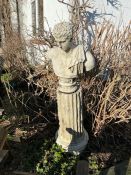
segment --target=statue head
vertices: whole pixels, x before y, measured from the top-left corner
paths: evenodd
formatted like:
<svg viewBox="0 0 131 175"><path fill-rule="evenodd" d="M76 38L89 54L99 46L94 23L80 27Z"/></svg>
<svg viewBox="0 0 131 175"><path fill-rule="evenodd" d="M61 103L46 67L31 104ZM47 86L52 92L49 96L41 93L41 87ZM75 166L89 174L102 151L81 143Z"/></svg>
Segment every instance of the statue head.
<svg viewBox="0 0 131 175"><path fill-rule="evenodd" d="M69 51L71 46L72 40L72 28L73 28L71 23L67 22L63 22L59 23L55 25L52 33L59 47L63 50L67 52Z"/></svg>

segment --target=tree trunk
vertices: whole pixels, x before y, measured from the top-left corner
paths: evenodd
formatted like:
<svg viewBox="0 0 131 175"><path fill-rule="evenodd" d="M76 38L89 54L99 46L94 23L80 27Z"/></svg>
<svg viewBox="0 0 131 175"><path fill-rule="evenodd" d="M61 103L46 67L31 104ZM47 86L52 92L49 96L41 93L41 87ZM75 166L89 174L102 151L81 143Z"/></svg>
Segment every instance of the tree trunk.
<svg viewBox="0 0 131 175"><path fill-rule="evenodd" d="M10 4L9 0L1 0L1 4L0 2L2 9L1 7L2 20L2 24L4 28L5 39L11 36L12 32L12 26L11 19Z"/></svg>

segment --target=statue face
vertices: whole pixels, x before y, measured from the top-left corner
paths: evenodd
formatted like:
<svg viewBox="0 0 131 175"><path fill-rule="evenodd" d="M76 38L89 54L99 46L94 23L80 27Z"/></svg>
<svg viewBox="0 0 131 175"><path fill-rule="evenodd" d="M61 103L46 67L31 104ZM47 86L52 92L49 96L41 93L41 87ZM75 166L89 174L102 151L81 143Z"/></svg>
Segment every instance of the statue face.
<svg viewBox="0 0 131 175"><path fill-rule="evenodd" d="M59 47L66 52L68 52L70 50L71 46L71 39L67 39L64 41L57 41L58 47Z"/></svg>

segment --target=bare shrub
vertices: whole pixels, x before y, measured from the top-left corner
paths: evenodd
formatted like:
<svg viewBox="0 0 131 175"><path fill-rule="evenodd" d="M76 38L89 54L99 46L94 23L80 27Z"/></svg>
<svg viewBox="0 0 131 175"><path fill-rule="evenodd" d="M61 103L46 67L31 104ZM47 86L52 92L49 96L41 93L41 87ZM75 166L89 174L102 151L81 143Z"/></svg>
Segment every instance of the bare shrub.
<svg viewBox="0 0 131 175"><path fill-rule="evenodd" d="M126 27L126 29L122 32L115 29L113 25L105 21L102 25L98 26L98 24L95 29L95 37L93 41L92 47L92 51L96 58L97 63L96 72L97 72L96 76L85 82L83 86L85 93L84 101L87 107L87 111L91 113L94 116L93 131L95 135L99 134L109 123L113 122L117 123L122 122L129 122L131 118L131 93L130 95L131 84L130 80L131 76L130 68L131 64L130 59L130 42L129 37L130 29L130 25Z"/></svg>
<svg viewBox="0 0 131 175"><path fill-rule="evenodd" d="M5 66L7 69L16 70L23 70L27 67L25 67L27 63L26 54L26 50L24 40L22 42L22 40L17 33L11 33L13 34L9 37L5 39L5 43L3 47L4 57L5 62Z"/></svg>

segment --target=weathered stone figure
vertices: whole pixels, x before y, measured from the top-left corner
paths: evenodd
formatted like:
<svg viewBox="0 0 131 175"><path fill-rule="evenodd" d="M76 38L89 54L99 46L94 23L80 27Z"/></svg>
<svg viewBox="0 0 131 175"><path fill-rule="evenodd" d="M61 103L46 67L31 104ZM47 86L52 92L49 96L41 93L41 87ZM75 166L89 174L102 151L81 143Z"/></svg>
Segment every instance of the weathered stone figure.
<svg viewBox="0 0 131 175"><path fill-rule="evenodd" d="M79 82L79 75L83 74L84 71L88 71L92 69L94 67L95 63L94 58L89 51L85 53L85 52L82 45L75 46L72 42L72 26L70 23L66 22L62 22L60 23L55 25L55 26L52 33L57 43L58 47L55 47L51 49L47 52L47 58L51 60L53 65L53 68L55 73L59 78L59 85L57 91L58 114L59 120L59 129L56 135L56 142L69 152L74 152L78 153L82 151L85 147L87 145L88 139L88 134L84 128L83 125L83 121L82 98L82 93L81 88Z"/></svg>

